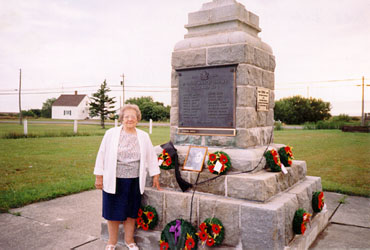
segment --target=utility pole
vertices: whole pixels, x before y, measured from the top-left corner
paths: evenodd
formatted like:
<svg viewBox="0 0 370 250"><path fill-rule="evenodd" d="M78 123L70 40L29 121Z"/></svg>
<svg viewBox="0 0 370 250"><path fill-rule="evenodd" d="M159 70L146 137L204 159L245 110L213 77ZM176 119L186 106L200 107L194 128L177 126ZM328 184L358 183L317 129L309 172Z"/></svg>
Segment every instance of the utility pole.
<svg viewBox="0 0 370 250"><path fill-rule="evenodd" d="M125 78L124 74L121 75L122 79L121 84L123 89L122 102L122 106L123 106L125 102L124 87L124 76Z"/></svg>
<svg viewBox="0 0 370 250"><path fill-rule="evenodd" d="M364 126L365 124L364 108L364 76L362 76L362 114L361 112L362 116L361 125Z"/></svg>
<svg viewBox="0 0 370 250"><path fill-rule="evenodd" d="M22 124L22 118L21 103L21 68L19 71L19 120L21 126Z"/></svg>
<svg viewBox="0 0 370 250"><path fill-rule="evenodd" d="M365 126L365 121L364 106L364 88L365 86L364 81L365 79L363 75L362 77L362 84L360 85L355 85L357 86L361 86L362 88L362 106L361 119L362 117L361 122L361 126ZM370 86L370 85L367 84L366 86Z"/></svg>

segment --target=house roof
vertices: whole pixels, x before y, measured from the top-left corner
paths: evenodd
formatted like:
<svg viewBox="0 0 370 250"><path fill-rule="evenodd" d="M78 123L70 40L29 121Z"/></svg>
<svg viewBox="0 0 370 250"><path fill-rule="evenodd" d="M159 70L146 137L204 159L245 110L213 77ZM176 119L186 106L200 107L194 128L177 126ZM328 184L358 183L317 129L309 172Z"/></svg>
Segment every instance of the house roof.
<svg viewBox="0 0 370 250"><path fill-rule="evenodd" d="M78 95L74 94L76 95L62 95L51 105L54 106L78 106L81 102L87 95Z"/></svg>

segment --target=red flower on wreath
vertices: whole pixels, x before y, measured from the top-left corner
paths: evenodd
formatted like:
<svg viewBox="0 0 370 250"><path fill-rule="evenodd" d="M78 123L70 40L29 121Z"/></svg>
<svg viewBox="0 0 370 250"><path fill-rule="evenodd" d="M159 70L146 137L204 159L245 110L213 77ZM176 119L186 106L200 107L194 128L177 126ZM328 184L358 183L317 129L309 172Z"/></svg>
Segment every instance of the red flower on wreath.
<svg viewBox="0 0 370 250"><path fill-rule="evenodd" d="M322 192L321 191L318 197L318 208L321 209L323 208L324 204L324 193Z"/></svg>
<svg viewBox="0 0 370 250"><path fill-rule="evenodd" d="M138 216L141 217L143 213L143 211L140 207L138 211Z"/></svg>
<svg viewBox="0 0 370 250"><path fill-rule="evenodd" d="M215 161L217 157L216 156L215 154L210 154L209 157L210 162L211 161Z"/></svg>
<svg viewBox="0 0 370 250"><path fill-rule="evenodd" d="M213 238L208 238L206 243L208 247L209 246L213 246L215 242Z"/></svg>
<svg viewBox="0 0 370 250"><path fill-rule="evenodd" d="M202 242L206 241L208 237L208 235L205 231L201 231L203 232L198 233L199 237Z"/></svg>
<svg viewBox="0 0 370 250"><path fill-rule="evenodd" d="M223 164L226 164L228 161L227 157L225 155L221 154L220 158L220 162Z"/></svg>
<svg viewBox="0 0 370 250"><path fill-rule="evenodd" d="M207 228L207 226L205 222L204 222L202 223L201 223L199 227L202 232L206 232L205 231Z"/></svg>
<svg viewBox="0 0 370 250"><path fill-rule="evenodd" d="M301 225L301 233L304 234L304 233L306 229L306 228L304 221Z"/></svg>
<svg viewBox="0 0 370 250"><path fill-rule="evenodd" d="M213 165L209 165L208 167L210 172L212 173L216 172L212 169L214 169L214 166Z"/></svg>
<svg viewBox="0 0 370 250"><path fill-rule="evenodd" d="M188 237L188 238L185 243L185 245L187 249L191 249L195 247L195 242L193 238L192 237Z"/></svg>
<svg viewBox="0 0 370 250"><path fill-rule="evenodd" d="M165 161L168 166L171 165L172 161L171 158L169 158Z"/></svg>
<svg viewBox="0 0 370 250"><path fill-rule="evenodd" d="M221 227L217 224L213 224L212 226L212 230L215 234L219 234L221 230Z"/></svg>
<svg viewBox="0 0 370 250"><path fill-rule="evenodd" d="M304 213L303 216L303 221L304 223L309 221L311 214L307 213Z"/></svg>
<svg viewBox="0 0 370 250"><path fill-rule="evenodd" d="M168 242L163 241L163 242L160 243L160 250L168 250L169 249L169 245Z"/></svg>
<svg viewBox="0 0 370 250"><path fill-rule="evenodd" d="M143 230L147 231L149 228L148 224L143 223L141 226L143 229Z"/></svg>
<svg viewBox="0 0 370 250"><path fill-rule="evenodd" d="M154 217L154 216L153 212L149 211L147 214L147 216L148 220L152 220Z"/></svg>
<svg viewBox="0 0 370 250"><path fill-rule="evenodd" d="M138 225L140 225L138 226L142 225L143 221L144 220L140 217L139 216L136 220Z"/></svg>

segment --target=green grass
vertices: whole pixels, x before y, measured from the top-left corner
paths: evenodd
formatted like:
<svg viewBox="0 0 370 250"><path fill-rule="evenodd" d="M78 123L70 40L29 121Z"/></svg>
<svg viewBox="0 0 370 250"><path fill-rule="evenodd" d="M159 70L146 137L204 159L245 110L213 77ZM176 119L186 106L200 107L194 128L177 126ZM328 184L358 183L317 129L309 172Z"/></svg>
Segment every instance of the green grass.
<svg viewBox="0 0 370 250"><path fill-rule="evenodd" d="M294 147L293 152L295 159L307 161L308 175L321 177L324 190L364 196L370 197L370 159L369 155L370 147L370 134L366 133L347 133L336 130L284 130L280 131L275 131L275 142L289 145Z"/></svg>
<svg viewBox="0 0 370 250"><path fill-rule="evenodd" d="M105 131L97 125L81 125L80 128L99 135L68 137L54 137L11 139L0 139L0 211L6 211L10 208L22 206L33 202L50 199L60 196L94 188L94 180L93 171L96 155L103 135ZM293 152L297 160L306 160L308 168L308 175L321 176L324 190L370 197L370 160L369 156L370 146L370 134L362 133L346 133L336 130L282 130L275 132L275 142L287 144L294 147ZM151 137L154 146L169 141L169 127L154 127ZM34 131L38 133L44 133L44 129L51 127L57 134L59 130L73 129L73 125L50 125L42 126L34 123ZM0 133L13 129L20 125L8 124L0 124ZM149 131L146 126L142 130Z"/></svg>
<svg viewBox="0 0 370 250"><path fill-rule="evenodd" d="M0 209L2 212L6 211L10 208L22 206L33 202L51 199L60 196L74 193L94 188L94 180L93 171L96 155L103 135L96 136L60 137L15 139L0 139ZM169 140L169 127L154 127L151 137L154 145L162 144ZM149 128L140 128L147 131Z"/></svg>

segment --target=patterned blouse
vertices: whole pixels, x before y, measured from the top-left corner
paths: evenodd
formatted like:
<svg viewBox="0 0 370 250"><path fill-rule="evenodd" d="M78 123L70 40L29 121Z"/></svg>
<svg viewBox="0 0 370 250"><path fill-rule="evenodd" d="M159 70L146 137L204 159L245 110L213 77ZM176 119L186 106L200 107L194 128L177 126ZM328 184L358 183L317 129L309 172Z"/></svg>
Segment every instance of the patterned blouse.
<svg viewBox="0 0 370 250"><path fill-rule="evenodd" d="M118 150L117 161L116 178L134 178L139 177L140 155L140 148L137 135L135 134L126 133L122 128L120 135Z"/></svg>

